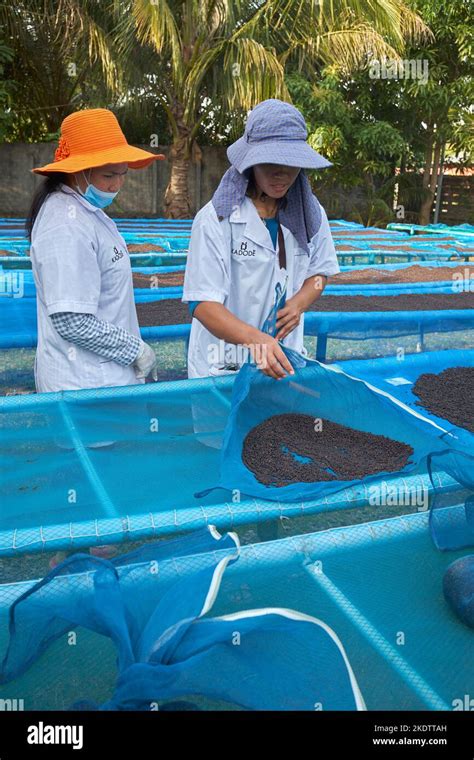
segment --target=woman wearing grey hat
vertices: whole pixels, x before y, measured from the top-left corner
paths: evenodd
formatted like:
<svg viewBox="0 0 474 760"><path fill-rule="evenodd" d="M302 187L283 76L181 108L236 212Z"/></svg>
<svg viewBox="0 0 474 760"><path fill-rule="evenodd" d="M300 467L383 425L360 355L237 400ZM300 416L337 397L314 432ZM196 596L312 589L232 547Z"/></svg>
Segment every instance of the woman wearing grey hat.
<svg viewBox="0 0 474 760"><path fill-rule="evenodd" d="M228 148L227 155L232 164L223 177L211 201L194 218L184 284L183 301L188 303L193 317L188 353L188 377L218 376L236 371L247 358L249 352L265 374L278 379L293 371L279 343L304 353L303 338L303 313L323 291L327 277L340 272L326 214L313 194L304 169L320 169L331 165L306 143L307 131L303 116L293 105L272 98L259 104L250 113L243 136ZM266 319L277 302L280 306L277 315L275 338L262 330Z"/></svg>

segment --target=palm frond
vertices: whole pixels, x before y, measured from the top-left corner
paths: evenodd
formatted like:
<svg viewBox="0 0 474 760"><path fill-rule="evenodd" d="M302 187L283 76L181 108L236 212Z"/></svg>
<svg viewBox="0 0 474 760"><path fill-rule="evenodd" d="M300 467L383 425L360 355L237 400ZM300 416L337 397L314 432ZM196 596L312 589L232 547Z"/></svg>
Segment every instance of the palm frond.
<svg viewBox="0 0 474 760"><path fill-rule="evenodd" d="M164 0L156 0L152 3L148 0L133 0L131 15L135 29L136 37L141 44L150 45L158 54L168 56L173 75L177 82L181 82L183 78L182 46L181 31L178 27L177 20L169 3Z"/></svg>

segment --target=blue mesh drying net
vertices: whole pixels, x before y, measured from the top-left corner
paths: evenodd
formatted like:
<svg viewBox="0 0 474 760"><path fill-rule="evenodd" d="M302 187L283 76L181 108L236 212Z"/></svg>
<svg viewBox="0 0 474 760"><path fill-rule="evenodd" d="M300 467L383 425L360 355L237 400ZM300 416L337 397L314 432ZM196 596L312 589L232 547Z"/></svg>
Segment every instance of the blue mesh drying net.
<svg viewBox="0 0 474 760"><path fill-rule="evenodd" d="M158 702L182 698L219 700L244 709L285 709L314 710L317 703L325 709L366 709L355 678L341 643L335 632L320 620L293 610L276 608L253 609L213 618L208 615L215 601L226 567L238 559L239 547L236 534L219 535L212 527L173 541L148 544L111 562L80 553L71 557L12 603L9 616L9 642L0 674L0 683L6 683L21 675L42 656L47 659L47 649L73 629L82 627L111 639L117 659L117 678L111 697L100 706L87 699L87 685L72 705L71 709L150 710ZM167 574L167 566L185 555L189 572L177 579L175 571Z"/></svg>
<svg viewBox="0 0 474 760"><path fill-rule="evenodd" d="M433 541L437 548L443 551L461 549L467 547L474 547L474 456L466 452L469 441L472 449L472 435L465 431L456 429L457 440L455 445L444 451L434 452L427 457L428 472L433 486L430 507L430 530ZM436 479L433 475L434 468L441 468L459 484L456 493L456 504L448 503L446 498L436 485ZM458 447L464 443L463 450Z"/></svg>
<svg viewBox="0 0 474 760"><path fill-rule="evenodd" d="M390 438L409 445L414 451L397 474L401 476L426 467L426 456L431 452L444 449L449 446L452 433L392 396L360 379L353 377L337 367L311 360L287 348L283 348L296 373L276 381L263 374L253 363L244 364L234 383L231 409L224 435L221 464L219 487L251 496L276 501L291 501L317 498L362 482L362 479L342 480L335 479L316 482L290 482L281 485L281 475L275 467L273 485L260 482L254 473L245 465L242 455L246 437L256 426L274 416L291 413L309 415L315 420L327 420L361 431ZM363 478L363 482L368 483L396 473L385 470ZM301 463L297 452L286 451L286 455ZM201 492L195 495L199 497L208 492Z"/></svg>
<svg viewBox="0 0 474 760"><path fill-rule="evenodd" d="M451 551L474 547L474 456L458 449L452 447L448 450L431 454L428 458L428 473L434 486L433 467L441 466L459 484L454 504L448 503L435 487L432 491L429 520L431 536L436 548L442 551ZM474 628L474 554L458 558L452 562L444 573L442 585L444 597L452 611L464 625ZM472 443L472 435L462 430L458 430L458 438L461 445L468 439L469 434Z"/></svg>

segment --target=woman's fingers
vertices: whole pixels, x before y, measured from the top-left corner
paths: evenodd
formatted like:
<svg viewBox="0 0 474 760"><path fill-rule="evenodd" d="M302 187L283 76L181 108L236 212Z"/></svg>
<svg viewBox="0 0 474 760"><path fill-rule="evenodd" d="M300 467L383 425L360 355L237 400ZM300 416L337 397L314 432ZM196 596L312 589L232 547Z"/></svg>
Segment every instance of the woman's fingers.
<svg viewBox="0 0 474 760"><path fill-rule="evenodd" d="M276 336L276 340L281 340L289 334L292 330L296 328L299 322L299 320L292 320L294 321L288 323L278 331Z"/></svg>
<svg viewBox="0 0 474 760"><path fill-rule="evenodd" d="M267 355L258 366L263 372L265 374L275 379L279 379L285 376L285 372L283 368L276 358L272 355L267 354Z"/></svg>
<svg viewBox="0 0 474 760"><path fill-rule="evenodd" d="M262 343L254 344L252 351L253 358L258 368L265 374L275 379L280 379L284 377L288 374L295 374L292 366L276 339L262 333Z"/></svg>
<svg viewBox="0 0 474 760"><path fill-rule="evenodd" d="M275 379L279 379L279 377L276 372L272 365L267 361L263 361L257 365L260 370L266 375L271 377Z"/></svg>
<svg viewBox="0 0 474 760"><path fill-rule="evenodd" d="M287 335L298 325L301 317L301 311L290 305L278 311L277 315L276 328L277 332L276 339L279 340L283 339Z"/></svg>
<svg viewBox="0 0 474 760"><path fill-rule="evenodd" d="M262 371L268 376L269 376L276 380L282 379L285 375L285 374L282 368L278 370L272 366L271 365L267 365Z"/></svg>
<svg viewBox="0 0 474 760"><path fill-rule="evenodd" d="M272 346L272 350L267 352L265 369L268 371L265 373L277 379L285 377L288 374L294 374L293 369L285 354L278 345Z"/></svg>
<svg viewBox="0 0 474 760"><path fill-rule="evenodd" d="M292 321L297 317L294 311L289 307L278 311L276 325L277 329L285 325L288 321Z"/></svg>
<svg viewBox="0 0 474 760"><path fill-rule="evenodd" d="M274 379L278 380L279 378L273 370L268 366L264 367L266 368L262 368L262 372L266 375L273 378Z"/></svg>
<svg viewBox="0 0 474 760"><path fill-rule="evenodd" d="M284 339L294 328L294 327L290 325L284 328L277 333L276 338L279 341Z"/></svg>
<svg viewBox="0 0 474 760"><path fill-rule="evenodd" d="M288 374L295 374L292 366L282 349L278 345L277 358L280 364Z"/></svg>
<svg viewBox="0 0 474 760"><path fill-rule="evenodd" d="M262 370L266 374L275 377L279 365L277 360L273 357L273 347L269 344L264 344L262 354L260 360L257 364L258 368Z"/></svg>

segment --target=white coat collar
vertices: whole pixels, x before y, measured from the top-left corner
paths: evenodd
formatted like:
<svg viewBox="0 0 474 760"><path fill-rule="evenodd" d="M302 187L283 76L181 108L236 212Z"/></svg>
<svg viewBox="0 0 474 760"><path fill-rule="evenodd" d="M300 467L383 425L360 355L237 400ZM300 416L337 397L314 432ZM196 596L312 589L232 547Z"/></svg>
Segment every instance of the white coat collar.
<svg viewBox="0 0 474 760"><path fill-rule="evenodd" d="M236 207L229 217L230 223L241 223L245 224L245 229L243 234L250 240L260 246L275 252L270 233L267 227L260 217L254 204L250 198L246 196L240 205Z"/></svg>
<svg viewBox="0 0 474 760"><path fill-rule="evenodd" d="M74 195L77 200L89 211L96 212L102 211L104 213L101 209L95 206L88 201L78 192L72 188L68 185L61 183L61 190L66 193Z"/></svg>
<svg viewBox="0 0 474 760"><path fill-rule="evenodd" d="M78 192L61 182L61 190L67 194L73 195L76 200L88 211L96 214L95 219L96 220L103 223L111 232L119 237L121 244L126 246L126 242L120 233L113 219L106 214L103 210L95 206L88 201Z"/></svg>

